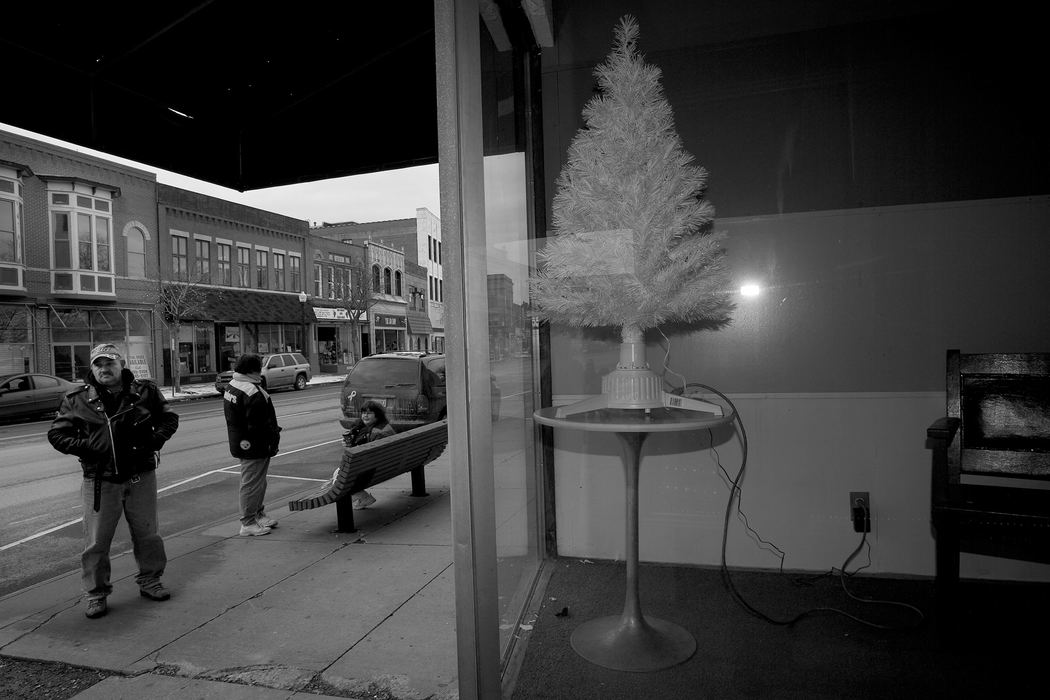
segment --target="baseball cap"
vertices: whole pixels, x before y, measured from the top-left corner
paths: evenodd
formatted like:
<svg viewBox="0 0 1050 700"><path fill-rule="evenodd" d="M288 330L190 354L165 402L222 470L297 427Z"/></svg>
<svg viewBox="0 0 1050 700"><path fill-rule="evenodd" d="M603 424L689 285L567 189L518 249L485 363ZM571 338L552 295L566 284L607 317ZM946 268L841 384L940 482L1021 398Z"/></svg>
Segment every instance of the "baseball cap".
<svg viewBox="0 0 1050 700"><path fill-rule="evenodd" d="M90 364L94 364L95 360L99 358L105 358L123 362L123 359L118 349L115 345L108 343L103 343L93 348L90 353Z"/></svg>

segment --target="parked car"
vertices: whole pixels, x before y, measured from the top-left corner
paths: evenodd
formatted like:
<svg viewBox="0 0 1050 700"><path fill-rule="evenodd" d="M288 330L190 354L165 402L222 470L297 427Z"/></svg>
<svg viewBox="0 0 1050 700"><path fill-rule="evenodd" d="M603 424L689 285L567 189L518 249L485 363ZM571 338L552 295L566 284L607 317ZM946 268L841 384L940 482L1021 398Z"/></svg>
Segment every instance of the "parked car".
<svg viewBox="0 0 1050 700"><path fill-rule="evenodd" d="M445 355L416 352L395 352L372 355L360 359L345 377L341 392L342 426L348 430L359 417L361 404L369 400L376 401L385 408L388 421L399 432L445 418L447 413ZM500 390L494 379L490 378L493 422L499 419L501 397Z"/></svg>
<svg viewBox="0 0 1050 700"><path fill-rule="evenodd" d="M17 418L50 414L57 410L61 400L66 393L83 385L82 382L71 382L63 378L47 374L33 373L0 376L0 418Z"/></svg>
<svg viewBox="0 0 1050 700"><path fill-rule="evenodd" d="M310 365L306 358L300 353L275 353L262 355L262 386L268 390L287 388L298 390L304 389L312 377ZM220 394L225 393L226 388L233 376L233 371L227 371L218 374L215 383L215 388Z"/></svg>

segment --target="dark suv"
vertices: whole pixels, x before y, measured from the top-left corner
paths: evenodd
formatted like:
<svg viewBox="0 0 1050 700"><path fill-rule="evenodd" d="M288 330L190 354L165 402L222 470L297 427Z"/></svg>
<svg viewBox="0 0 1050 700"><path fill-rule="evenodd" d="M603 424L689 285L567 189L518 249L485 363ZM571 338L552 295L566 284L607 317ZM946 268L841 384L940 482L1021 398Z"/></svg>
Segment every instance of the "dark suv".
<svg viewBox="0 0 1050 700"><path fill-rule="evenodd" d="M399 432L444 418L446 414L445 355L414 352L395 352L367 356L357 362L344 380L341 393L342 426L348 430L360 416L360 407L365 401L374 400L384 406L388 421ZM493 397L492 406L493 420L499 419L500 391L493 379L491 386Z"/></svg>

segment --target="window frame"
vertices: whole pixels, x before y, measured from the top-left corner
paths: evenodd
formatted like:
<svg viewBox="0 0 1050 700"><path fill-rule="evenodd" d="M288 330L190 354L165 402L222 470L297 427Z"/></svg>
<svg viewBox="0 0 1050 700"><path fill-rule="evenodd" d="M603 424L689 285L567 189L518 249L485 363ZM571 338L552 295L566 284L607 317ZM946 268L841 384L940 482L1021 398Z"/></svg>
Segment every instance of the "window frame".
<svg viewBox="0 0 1050 700"><path fill-rule="evenodd" d="M0 258L0 288L17 289L24 289L25 262L24 205L24 192L20 171L0 166L0 182L10 183L10 191L0 188L0 201L11 205L11 230L5 234L10 236L10 259Z"/></svg>
<svg viewBox="0 0 1050 700"><path fill-rule="evenodd" d="M269 289L269 273L270 257L268 248L255 247L256 289Z"/></svg>
<svg viewBox="0 0 1050 700"><path fill-rule="evenodd" d="M236 266L237 276L236 278L237 286L243 288L251 288L251 250L250 246L242 245L237 245L237 255Z"/></svg>
<svg viewBox="0 0 1050 700"><path fill-rule="evenodd" d="M219 274L219 284L226 286L233 286L233 257L232 259L233 245L231 241L216 241L216 254L217 270Z"/></svg>
<svg viewBox="0 0 1050 700"><path fill-rule="evenodd" d="M199 236L194 236L194 265L197 281L201 283L211 283L211 272L210 268L211 256L211 239Z"/></svg>
<svg viewBox="0 0 1050 700"><path fill-rule="evenodd" d="M186 233L172 231L170 235L171 247L171 267L172 279L179 281L185 282L189 280L189 235Z"/></svg>
<svg viewBox="0 0 1050 700"><path fill-rule="evenodd" d="M48 242L52 293L111 297L115 298L114 200L120 191L95 184L84 183L75 179L61 180L47 179L45 192L48 215ZM68 236L59 237L60 230ZM59 225L60 220L66 222L64 227Z"/></svg>

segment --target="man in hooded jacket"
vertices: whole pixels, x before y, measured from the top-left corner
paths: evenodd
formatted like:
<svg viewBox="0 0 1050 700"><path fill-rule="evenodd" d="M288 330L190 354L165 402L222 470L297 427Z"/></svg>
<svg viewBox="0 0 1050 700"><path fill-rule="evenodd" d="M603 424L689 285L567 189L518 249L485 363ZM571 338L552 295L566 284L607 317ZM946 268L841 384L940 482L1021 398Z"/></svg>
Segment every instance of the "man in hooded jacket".
<svg viewBox="0 0 1050 700"><path fill-rule="evenodd" d="M166 566L166 555L163 540L158 533L156 468L159 462L158 452L177 430L180 419L151 380L137 379L126 367L118 348L111 344L100 344L90 352L90 371L83 386L72 390L63 398L48 434L48 440L57 451L79 457L83 472L82 496L84 505L85 548L82 553L82 582L85 593L87 618L97 618L107 613L107 598L111 593L109 553L115 530L122 513L127 521L139 570L136 580L142 596L158 602L170 599L170 593L160 581Z"/></svg>
<svg viewBox="0 0 1050 700"><path fill-rule="evenodd" d="M231 455L241 460L241 480L239 494L241 517L240 536L258 536L267 534L279 523L265 514L264 504L270 458L278 452L280 430L271 398L263 386L261 357L257 354L247 353L237 358L232 379L224 393L224 409Z"/></svg>

